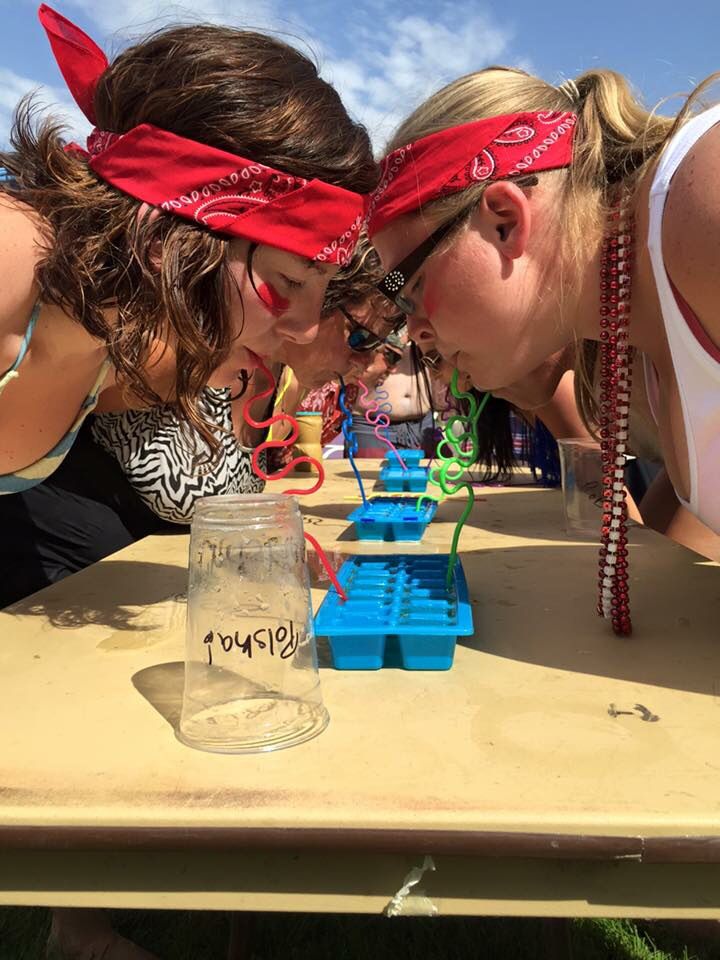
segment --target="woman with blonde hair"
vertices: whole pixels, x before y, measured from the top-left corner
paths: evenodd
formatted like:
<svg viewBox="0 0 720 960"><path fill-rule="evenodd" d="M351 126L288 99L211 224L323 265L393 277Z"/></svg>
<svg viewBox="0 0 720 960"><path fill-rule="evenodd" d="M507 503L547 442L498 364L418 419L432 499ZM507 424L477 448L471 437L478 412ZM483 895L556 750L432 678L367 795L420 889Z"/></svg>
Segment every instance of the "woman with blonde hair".
<svg viewBox="0 0 720 960"><path fill-rule="evenodd" d="M436 349L484 390L499 390L519 381L568 344L585 339L600 342L599 392L596 414L603 451L604 491L598 609L621 635L631 631L627 583L626 508L622 472L627 441L634 351L644 354L648 396L657 421L668 473L679 499L711 529L720 532L720 227L720 106L692 114L703 90L697 90L677 119L646 112L620 74L596 69L556 87L516 69L490 68L455 81L429 99L401 126L384 161L380 183L368 202L369 231L388 272L380 288L409 314L409 331L423 350Z"/></svg>

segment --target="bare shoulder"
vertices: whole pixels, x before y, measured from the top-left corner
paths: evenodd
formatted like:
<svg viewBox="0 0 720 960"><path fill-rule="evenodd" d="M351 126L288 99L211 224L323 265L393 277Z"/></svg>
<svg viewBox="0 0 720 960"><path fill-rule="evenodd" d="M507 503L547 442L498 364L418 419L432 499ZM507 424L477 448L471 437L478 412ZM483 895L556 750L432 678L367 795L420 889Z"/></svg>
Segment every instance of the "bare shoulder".
<svg viewBox="0 0 720 960"><path fill-rule="evenodd" d="M0 269L3 279L0 289L0 332L8 332L13 330L16 318L35 296L35 268L42 255L43 233L40 219L33 210L9 197L0 194Z"/></svg>
<svg viewBox="0 0 720 960"><path fill-rule="evenodd" d="M673 178L668 193L663 220L663 251L667 270L673 281L699 318L704 328L716 344L720 345L720 123L713 127L696 143L683 160Z"/></svg>

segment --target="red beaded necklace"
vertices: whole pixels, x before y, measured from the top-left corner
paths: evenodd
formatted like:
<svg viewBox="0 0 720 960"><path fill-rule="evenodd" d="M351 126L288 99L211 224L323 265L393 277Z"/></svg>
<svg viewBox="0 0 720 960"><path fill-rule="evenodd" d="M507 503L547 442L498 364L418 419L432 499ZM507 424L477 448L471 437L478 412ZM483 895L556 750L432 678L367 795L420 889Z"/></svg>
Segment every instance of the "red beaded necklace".
<svg viewBox="0 0 720 960"><path fill-rule="evenodd" d="M632 351L628 344L634 224L632 213L620 206L611 214L609 235L603 239L600 279L600 336L601 340L600 419L601 452L603 471L603 508L599 562L599 580L598 615L611 619L615 634L628 636L632 632L628 588L627 508L624 474L632 377Z"/></svg>

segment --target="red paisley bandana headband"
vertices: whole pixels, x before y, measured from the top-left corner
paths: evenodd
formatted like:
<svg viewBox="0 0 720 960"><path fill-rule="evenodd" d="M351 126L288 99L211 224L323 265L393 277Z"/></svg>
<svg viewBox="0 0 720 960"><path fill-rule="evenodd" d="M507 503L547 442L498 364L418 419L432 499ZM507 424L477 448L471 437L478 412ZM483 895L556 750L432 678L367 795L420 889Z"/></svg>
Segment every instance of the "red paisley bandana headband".
<svg viewBox="0 0 720 960"><path fill-rule="evenodd" d="M462 191L473 185L487 181L505 179L568 166L572 158L572 137L577 118L570 112L540 112L501 115L449 128L393 151L383 160L381 182L368 199L366 210L368 230L371 237L393 220L444 196Z"/></svg>
<svg viewBox="0 0 720 960"><path fill-rule="evenodd" d="M363 201L359 194L315 179L308 180L182 137L149 124L142 124L121 135L94 129L87 140L87 152L75 147L87 157L89 167L103 180L132 197L224 235L235 236L281 249L308 259L342 265L350 260L362 223ZM82 30L43 3L39 9L39 20L46 31L56 60L73 98L91 123L96 123L93 102L95 86L109 64L103 52Z"/></svg>

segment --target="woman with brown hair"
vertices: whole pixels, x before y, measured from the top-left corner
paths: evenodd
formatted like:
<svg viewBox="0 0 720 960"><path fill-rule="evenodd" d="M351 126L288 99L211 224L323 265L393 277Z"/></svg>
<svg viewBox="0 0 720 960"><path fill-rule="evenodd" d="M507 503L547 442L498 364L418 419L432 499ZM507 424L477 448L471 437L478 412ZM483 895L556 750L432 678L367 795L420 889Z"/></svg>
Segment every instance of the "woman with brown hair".
<svg viewBox="0 0 720 960"><path fill-rule="evenodd" d="M556 87L516 69L490 68L462 78L435 94L401 126L385 159L380 184L369 202L369 230L388 272L380 288L410 314L409 330L424 350L433 348L470 375L478 388L494 391L518 382L566 345L584 339L600 341L598 424L602 444L604 501L597 609L621 635L631 632L627 582L626 509L622 470L627 446L633 349L644 353L648 395L658 426L668 474L681 501L710 528L720 533L720 316L717 310L720 269L720 105L691 116L698 93L674 120L645 111L620 74L596 69Z"/></svg>
<svg viewBox="0 0 720 960"><path fill-rule="evenodd" d="M265 484L253 471L252 452L267 434L252 428L242 418L246 401L267 386L260 370L251 372L246 382L236 381L234 387L206 388L197 402L219 445L214 457L199 432L179 417L173 404L158 404L145 409L90 414L59 468L42 482L27 490L0 499L0 570L0 609L99 560L150 533L177 531L191 521L197 501L206 496L262 492ZM371 271L360 244L351 263L329 283L321 323L321 334L312 344L284 341L267 361L281 388L283 369L297 378L300 394L335 378L361 375L392 328L390 304L374 290L381 271ZM271 475L292 457L292 451L272 449L259 455L261 468ZM378 311L365 315L363 326L343 316L373 293ZM251 406L255 420L266 420L273 411L273 402L261 399ZM301 399L286 392L278 408L294 414ZM287 452L287 461L268 455Z"/></svg>
<svg viewBox="0 0 720 960"><path fill-rule="evenodd" d="M327 282L352 253L361 221L361 193L373 187L376 177L367 131L349 118L337 95L303 54L272 38L241 30L201 25L164 30L121 53L112 64L82 31L43 4L39 13L59 66L76 101L95 126L86 149L64 145L51 119L35 127L31 101L20 104L12 134L12 151L0 159L14 179L0 197L0 262L4 279L0 301L0 494L26 489L49 475L63 458L89 410L175 401L179 411L215 446L214 436L197 409L197 399L221 364L230 378L253 365L253 355L271 355L283 340L306 344L315 338Z"/></svg>
<svg viewBox="0 0 720 960"><path fill-rule="evenodd" d="M349 118L336 92L318 76L317 67L295 49L262 34L213 26L178 27L162 31L121 53L111 64L85 33L43 4L39 16L72 96L95 127L85 149L63 143L57 123L35 124L30 100L20 104L11 137L13 151L0 157L12 178L0 195L0 266L4 280L0 296L0 494L26 491L51 475L70 449L89 412L174 402L178 411L217 451L218 437L197 407L205 387L229 385L260 356L272 356L284 341L310 344L316 335L327 283L352 254L363 215L362 195L375 185L376 171L366 130ZM150 957L112 931L106 917L96 912L59 911L54 915L51 949L59 956Z"/></svg>

